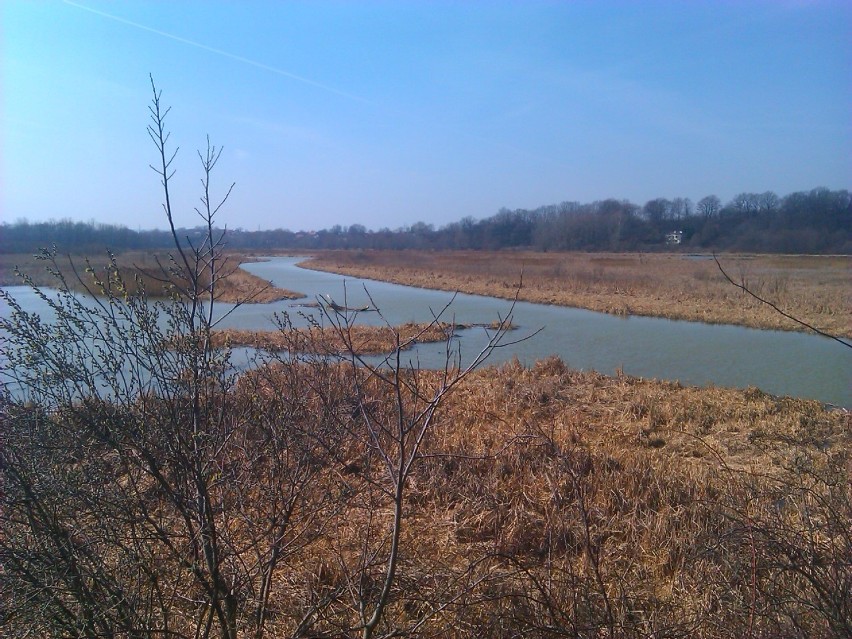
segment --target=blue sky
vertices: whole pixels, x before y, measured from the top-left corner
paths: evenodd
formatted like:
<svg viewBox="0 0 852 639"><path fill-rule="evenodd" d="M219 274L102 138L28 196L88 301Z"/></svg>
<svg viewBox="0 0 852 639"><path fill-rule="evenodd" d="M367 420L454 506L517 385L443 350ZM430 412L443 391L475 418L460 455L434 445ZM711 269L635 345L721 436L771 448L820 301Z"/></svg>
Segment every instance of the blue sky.
<svg viewBox="0 0 852 639"><path fill-rule="evenodd" d="M639 204L656 197L702 197L713 193L725 201L742 191L787 193L819 186L852 188L852 3L847 1L699 2L220 2L5 0L0 4L2 108L0 112L0 209L3 221L73 218L145 228L164 227L157 177L148 167L156 153L146 133L151 73L172 111L167 122L179 150L174 181L178 225L195 225L200 173L196 151L210 138L225 149L213 180L221 193L234 181L236 188L219 221L231 227L317 229L338 224L396 228L422 220L439 226L465 217L486 218L501 208L530 208L562 201L625 198Z"/></svg>

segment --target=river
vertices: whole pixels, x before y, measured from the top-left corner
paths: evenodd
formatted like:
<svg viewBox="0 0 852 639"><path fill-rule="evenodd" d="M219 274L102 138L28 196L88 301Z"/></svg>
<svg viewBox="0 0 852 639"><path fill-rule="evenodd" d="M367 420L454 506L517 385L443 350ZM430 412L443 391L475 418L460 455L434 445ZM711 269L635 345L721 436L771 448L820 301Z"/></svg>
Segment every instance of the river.
<svg viewBox="0 0 852 639"><path fill-rule="evenodd" d="M511 344L493 351L488 363L498 363L516 358L526 365L556 353L571 367L613 375L617 369L634 376L672 380L691 385L706 386L755 387L772 394L811 398L837 406L852 407L852 351L826 338L815 335L643 317L621 317L578 309L520 302L512 309L509 301L493 298L435 291L308 270L296 266L304 258L280 257L242 265L245 270L287 289L307 294L308 300L242 305L224 318L219 328L270 329L273 313L287 312L297 326L308 322L301 314L318 316L319 311L303 305L326 293L338 303L353 307L376 306L382 311L359 313L356 321L371 324L427 321L449 304L441 319L466 324L491 322L512 312L512 322L518 328L506 335ZM405 354L410 363L426 368L441 367L446 359L444 344L421 344ZM460 332L456 344L463 361L469 361L487 342L488 336L484 328L471 328ZM40 301L21 287L7 288L24 306L25 310L40 312ZM223 304L216 311L224 314L233 308Z"/></svg>

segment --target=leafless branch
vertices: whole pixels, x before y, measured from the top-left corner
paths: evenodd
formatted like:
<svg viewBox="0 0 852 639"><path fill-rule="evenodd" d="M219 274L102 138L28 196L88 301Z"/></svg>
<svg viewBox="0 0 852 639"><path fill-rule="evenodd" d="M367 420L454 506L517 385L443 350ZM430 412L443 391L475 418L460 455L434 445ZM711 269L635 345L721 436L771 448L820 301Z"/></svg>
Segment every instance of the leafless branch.
<svg viewBox="0 0 852 639"><path fill-rule="evenodd" d="M789 314L770 301L766 300L755 293L744 283L738 283L728 274L722 266L716 254L713 252L713 258L717 266L722 274L729 283L760 302L769 306L781 315L806 328L822 336L833 340L848 348L852 348L852 343L846 341L838 337L823 331L804 321Z"/></svg>

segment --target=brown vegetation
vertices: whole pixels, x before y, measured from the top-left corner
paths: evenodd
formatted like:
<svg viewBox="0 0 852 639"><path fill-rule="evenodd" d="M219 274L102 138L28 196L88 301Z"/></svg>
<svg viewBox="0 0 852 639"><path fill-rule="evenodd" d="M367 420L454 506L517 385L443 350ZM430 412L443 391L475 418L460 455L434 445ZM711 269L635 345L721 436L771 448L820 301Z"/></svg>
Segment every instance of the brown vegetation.
<svg viewBox="0 0 852 639"><path fill-rule="evenodd" d="M217 283L217 301L232 303L248 301L254 303L267 303L281 300L302 298L303 294L279 288L240 268L239 264L256 260L250 257L233 255L226 258L225 269ZM115 256L118 271L128 294L135 294L141 286L149 297L161 297L168 294L163 274L163 268L168 269L171 263L168 253L157 254L138 252L126 252ZM54 265L31 255L18 254L0 254L0 286L12 286L24 283L15 271L25 274L38 286L55 287L61 284L49 268ZM65 273L67 286L82 292L87 285L95 292L94 276L106 280L111 263L108 254L93 257L75 256L57 256L57 263ZM206 286L208 282L202 281L200 286ZM75 271L80 277L79 281L74 275Z"/></svg>
<svg viewBox="0 0 852 639"><path fill-rule="evenodd" d="M478 370L443 399L406 483L398 575L374 636L510 637L844 637L852 630L849 589L852 584L852 422L848 413L826 411L816 402L772 397L756 390L696 389L670 383L576 372L553 357L527 369L515 363ZM393 440L363 438L365 423L393 425L402 406L409 414L444 381L444 372L400 371L397 397L367 369L318 363L270 365L244 374L218 405L236 423L210 444L209 488L222 547L222 574L247 574L235 606L260 612L242 617L232 636L324 637L360 635L358 603L374 598L384 568L381 561L393 520L393 502L381 497L392 486L376 451L394 451ZM60 541L92 563L97 557L133 585L135 573L121 566L124 557L157 574L158 603L170 616L173 636L190 636L200 618L194 603L204 595L198 582L170 556L184 549L156 543L159 536L129 547L124 540L139 525L154 525L159 534L183 540L182 521L170 499L184 507L182 493L171 495L154 481L144 459L136 459L135 439L159 421L171 419L169 403L145 397L123 408L94 402L48 418L24 406L0 413L7 433L31 437L37 425L65 438L46 448L53 461L39 478L64 491L63 479L95 494L109 486L110 514L104 529L60 501L52 517L69 517L75 526ZM23 638L31 629L18 620L33 615L26 590L4 591L8 628ZM71 423L99 425L118 416L124 425L99 452L91 437L73 440ZM16 551L38 552L15 517L8 519L4 543L14 541ZM161 610L142 597L125 601L143 620ZM166 459L172 441L154 438L147 445ZM146 511L126 511L125 495L138 495ZM187 417L182 414L167 433L178 438ZM9 512L26 513L27 500L18 500ZM9 568L19 556L6 554Z"/></svg>
<svg viewBox="0 0 852 639"><path fill-rule="evenodd" d="M852 628L852 611L845 595L852 580L852 537L849 532L852 423L847 413L825 412L817 402L775 398L756 390L696 389L669 383L572 371L555 357L528 369L515 363L478 371L446 399L424 448L422 463L411 476L406 507L407 535L401 540L406 573L388 611L389 627L406 627L428 608L441 609L420 629L428 635L454 637L536 636L541 637L643 637L842 636ZM357 496L335 517L328 534L306 551L288 579L277 584L277 613L296 618L306 583L325 592L347 579L342 567L357 556L365 527L386 525L392 514L360 500L372 478L364 466L366 452L354 440L339 447L331 473L338 473L340 489ZM272 368L248 374L239 389L261 403L290 387L291 367ZM373 416L393 411L393 400L368 378L363 380L364 397ZM424 392L439 382L442 373L420 373L419 387ZM328 380L308 383L306 389L325 388L316 399L334 394ZM462 588L465 596L444 607L454 588ZM329 616L350 614L343 600ZM311 403L315 390L309 390L301 400Z"/></svg>
<svg viewBox="0 0 852 639"><path fill-rule="evenodd" d="M710 256L697 259L681 254L606 254L517 252L333 251L322 253L304 263L305 267L427 288L511 298L522 281L520 300L569 306L622 315L640 315L783 330L803 330L801 326L726 283ZM826 332L852 338L852 298L849 294L851 262L849 256L771 256L725 255L720 260L731 277L793 315Z"/></svg>
<svg viewBox="0 0 852 639"><path fill-rule="evenodd" d="M439 342L448 339L454 331L465 327L444 323L415 323L411 322L397 327L357 325L347 327L344 333L335 328L313 328L256 331L237 329L226 329L214 331L212 335L214 346L246 346L271 351L286 351L302 353L343 353L351 350L354 354L365 355L387 353L399 347L410 348L418 342Z"/></svg>

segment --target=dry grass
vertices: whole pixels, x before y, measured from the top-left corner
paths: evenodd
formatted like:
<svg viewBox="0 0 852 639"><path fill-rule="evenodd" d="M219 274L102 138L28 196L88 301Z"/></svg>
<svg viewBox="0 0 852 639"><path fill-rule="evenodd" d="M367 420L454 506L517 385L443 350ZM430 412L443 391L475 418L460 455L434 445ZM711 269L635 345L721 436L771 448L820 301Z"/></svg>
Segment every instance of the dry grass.
<svg viewBox="0 0 852 639"><path fill-rule="evenodd" d="M827 412L817 402L773 397L755 390L697 389L670 383L571 371L556 357L526 368L515 362L476 371L446 397L408 483L398 577L377 636L387 636L425 616L417 635L455 639L524 637L635 638L845 637L852 628L852 531L852 420L847 412ZM268 545L263 523L281 515L294 479L301 496L289 513L285 552L271 586L266 636L292 636L305 611L321 604L321 612L302 636L324 637L355 636L358 623L356 589L370 592L381 578L392 512L386 494L390 479L377 449L392 451L400 403L409 417L441 383L441 371L400 371L398 393L370 372L317 358L312 364L277 364L248 371L216 406L240 423L211 455L223 478L212 483L219 534L230 541L235 565L255 564L252 544ZM176 564L174 606L189 609L202 594L183 564ZM174 407L152 403L143 410L145 428ZM174 621L173 631L190 635L198 614ZM180 526L166 515L168 498L156 526ZM80 464L101 463L101 455L80 455ZM389 425L366 435L365 422ZM254 636L248 618L238 636ZM153 444L168 452L172 443L155 438ZM172 588L168 573L157 584Z"/></svg>
<svg viewBox="0 0 852 639"><path fill-rule="evenodd" d="M355 324L348 327L313 327L304 329L288 328L277 330L222 329L212 332L214 347L229 346L243 346L272 351L287 351L295 353L338 354L351 352L360 355L371 355L388 353L399 347L403 350L411 349L418 343L429 343L442 342L452 338L457 331L472 328L470 324L440 322L427 322L421 323L409 322L399 326L374 326ZM493 322L484 326L493 330L514 330L514 325L497 322Z"/></svg>
<svg viewBox="0 0 852 639"><path fill-rule="evenodd" d="M255 303L267 303L281 300L302 298L303 294L276 287L270 283L240 268L239 264L255 260L245 256L229 256L225 258L223 275L218 283L217 301L233 303L248 301ZM116 255L116 261L121 278L128 293L136 294L142 286L149 297L161 297L167 294L162 275L163 267L170 264L168 253L156 254L140 252L128 252ZM0 258L0 286L20 285L22 281L15 273L16 269L30 277L37 286L57 287L60 283L47 267L50 263L25 254L2 254ZM57 265L65 277L67 285L74 290L84 290L84 283L93 290L97 290L93 277L106 278L111 263L105 254L97 257L61 256L57 258ZM207 286L209 278L202 277L201 286ZM93 273L86 273L87 268L91 268Z"/></svg>
<svg viewBox="0 0 852 639"><path fill-rule="evenodd" d="M321 354L352 352L359 355L368 355L386 353L398 347L411 348L418 342L440 342L446 340L454 330L462 327L444 323L407 323L397 327L356 325L344 331L333 328L319 328L258 331L235 329L218 330L213 333L214 346L246 346L271 351L284 351Z"/></svg>
<svg viewBox="0 0 852 639"><path fill-rule="evenodd" d="M523 279L520 298L527 301L576 307L622 315L640 315L783 330L805 330L801 327L727 283L711 259L692 259L680 254L599 254L512 252L332 251L318 255L305 263L305 267L421 287L511 298ZM720 260L732 278L789 313L828 333L852 338L852 298L849 294L852 259L847 256L771 256L725 255Z"/></svg>
<svg viewBox="0 0 852 639"><path fill-rule="evenodd" d="M607 622L602 597L608 595L617 626L631 626L646 637L668 622L695 620L695 636L743 636L754 611L778 606L776 585L813 602L815 593L802 583L788 584L778 543L783 535L837 535L837 522L849 519L848 483L841 483L839 511L829 513L828 488L813 480L818 475L849 482L850 415L824 412L816 402L772 398L757 391L706 390L624 377L613 378L570 371L556 358L527 369L512 364L478 376L469 384L468 397L448 407L451 424L439 446L447 451L500 450L511 438L525 437L492 462L455 476L436 489L447 501L465 538L486 540L522 562L537 577L535 591L550 604L536 613L555 617L565 613L578 586L597 598L598 623ZM800 488L822 490L816 532L800 516ZM761 521L762 541L746 537L749 518ZM816 558L823 551L836 562L834 540L813 551ZM654 609L657 619L631 617L636 609ZM772 527L780 516L791 528L785 532ZM470 494L458 488L465 482L482 487ZM782 516L772 510L782 502L791 507ZM768 630L774 621L766 619L757 626ZM851 560L847 537L842 556ZM447 476L434 468L426 477ZM571 615L575 620L582 610L572 607ZM471 443L470 433L482 433Z"/></svg>
<svg viewBox="0 0 852 639"><path fill-rule="evenodd" d="M479 371L448 398L428 443L428 451L411 480L403 545L403 579L388 617L398 625L448 594L442 589L464 577L477 583L463 600L430 620L425 634L454 637L519 636L713 637L772 636L841 636L850 619L844 591L819 588L852 584L852 546L849 535L852 422L848 413L824 411L817 402L775 398L755 390L698 389L662 382L571 371L555 357L528 369L515 363ZM292 579L300 588L282 585L277 594L286 608L303 593L304 584L331 584L344 579L339 560L356 557L366 520L379 530L390 514L355 497L341 515L333 533L308 551ZM367 380L364 386L373 418L393 418L392 398ZM340 472L346 487L358 496L363 478L346 470L359 464L358 446L341 451ZM266 373L270 393L283 386L274 376L293 374L284 369ZM437 382L438 373L420 373L420 391Z"/></svg>

